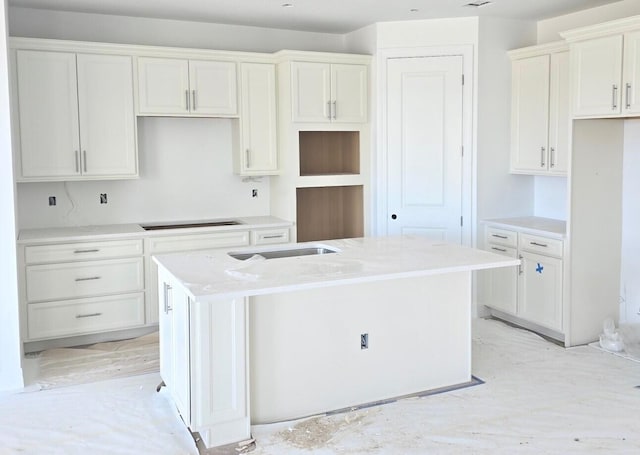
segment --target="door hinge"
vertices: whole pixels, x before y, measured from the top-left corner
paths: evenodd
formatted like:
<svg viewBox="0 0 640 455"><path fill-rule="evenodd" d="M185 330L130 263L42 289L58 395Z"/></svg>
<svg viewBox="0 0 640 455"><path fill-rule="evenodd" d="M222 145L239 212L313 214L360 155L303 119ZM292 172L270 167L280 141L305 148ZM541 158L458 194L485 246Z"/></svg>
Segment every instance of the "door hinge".
<svg viewBox="0 0 640 455"><path fill-rule="evenodd" d="M461 156L464 157L464 145L461 145Z"/></svg>
<svg viewBox="0 0 640 455"><path fill-rule="evenodd" d="M465 78L463 73L462 75L462 85L466 84L465 83Z"/></svg>
<svg viewBox="0 0 640 455"><path fill-rule="evenodd" d="M460 226L463 227L463 216L461 216L460 219Z"/></svg>

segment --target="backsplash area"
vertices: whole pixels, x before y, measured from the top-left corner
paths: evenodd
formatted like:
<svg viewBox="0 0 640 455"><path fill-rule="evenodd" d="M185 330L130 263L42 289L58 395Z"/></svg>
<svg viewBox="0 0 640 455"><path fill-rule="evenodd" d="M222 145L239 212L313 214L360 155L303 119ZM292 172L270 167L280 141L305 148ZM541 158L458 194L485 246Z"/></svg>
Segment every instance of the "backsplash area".
<svg viewBox="0 0 640 455"><path fill-rule="evenodd" d="M138 147L140 178L131 180L60 182L44 183L17 183L18 224L20 228L31 228L164 221L195 220L228 217L269 215L269 177L247 179L234 174L232 166L232 120L201 118L157 118L145 117L138 119ZM56 206L49 206L50 196L56 197ZM106 195L106 204L101 202L101 195ZM257 196L253 197L253 190L257 190Z"/></svg>

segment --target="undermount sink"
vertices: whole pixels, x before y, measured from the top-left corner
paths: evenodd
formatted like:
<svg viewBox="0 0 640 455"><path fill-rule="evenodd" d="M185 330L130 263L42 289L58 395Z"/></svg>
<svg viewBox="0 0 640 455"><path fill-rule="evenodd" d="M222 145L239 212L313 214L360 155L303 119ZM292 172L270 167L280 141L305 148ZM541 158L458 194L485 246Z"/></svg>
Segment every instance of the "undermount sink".
<svg viewBox="0 0 640 455"><path fill-rule="evenodd" d="M272 259L292 257L315 255L322 255L326 254L337 253L339 250L322 245L307 245L299 247L284 249L247 251L229 252L228 255L239 260L246 260L255 256L264 258L265 259Z"/></svg>
<svg viewBox="0 0 640 455"><path fill-rule="evenodd" d="M154 230L175 229L188 228L207 227L228 226L232 226L244 224L242 222L235 220L221 220L223 221L199 222L187 223L165 224L158 224L142 225L141 227L145 230Z"/></svg>

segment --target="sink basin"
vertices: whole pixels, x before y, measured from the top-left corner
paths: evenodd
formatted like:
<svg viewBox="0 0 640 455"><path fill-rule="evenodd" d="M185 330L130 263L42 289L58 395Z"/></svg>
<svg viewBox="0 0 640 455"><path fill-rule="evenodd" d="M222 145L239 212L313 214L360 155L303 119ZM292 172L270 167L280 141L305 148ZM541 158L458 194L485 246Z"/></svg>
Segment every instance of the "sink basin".
<svg viewBox="0 0 640 455"><path fill-rule="evenodd" d="M229 252L228 255L239 260L246 260L258 255L266 259L272 259L303 256L329 254L338 252L338 250L322 245L306 245L304 246L286 249L266 250L245 251L233 252Z"/></svg>
<svg viewBox="0 0 640 455"><path fill-rule="evenodd" d="M145 230L154 230L175 229L188 228L207 227L226 226L230 226L239 225L243 223L235 220L222 220L224 221L200 222L189 223L167 224L160 224L142 225L141 227Z"/></svg>

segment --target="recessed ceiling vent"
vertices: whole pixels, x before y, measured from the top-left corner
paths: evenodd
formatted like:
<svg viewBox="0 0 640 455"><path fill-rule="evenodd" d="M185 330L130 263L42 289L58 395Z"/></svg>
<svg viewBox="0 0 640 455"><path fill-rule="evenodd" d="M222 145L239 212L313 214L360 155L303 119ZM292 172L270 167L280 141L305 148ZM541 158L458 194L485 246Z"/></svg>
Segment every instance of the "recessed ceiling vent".
<svg viewBox="0 0 640 455"><path fill-rule="evenodd" d="M492 3L491 1L485 0L480 0L472 2L471 2L463 6L471 7L475 7L478 8Z"/></svg>

